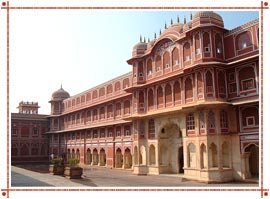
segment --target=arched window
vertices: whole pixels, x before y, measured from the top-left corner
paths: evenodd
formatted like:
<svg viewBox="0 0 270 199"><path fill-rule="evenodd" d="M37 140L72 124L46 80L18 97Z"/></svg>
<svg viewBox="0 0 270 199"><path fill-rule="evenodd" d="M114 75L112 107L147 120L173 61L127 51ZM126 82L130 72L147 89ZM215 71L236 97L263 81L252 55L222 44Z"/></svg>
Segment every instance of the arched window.
<svg viewBox="0 0 270 199"><path fill-rule="evenodd" d="M208 113L208 126L209 130L213 130L211 131L216 132L214 131L215 129L215 115L213 111L211 109Z"/></svg>
<svg viewBox="0 0 270 199"><path fill-rule="evenodd" d="M99 112L100 116L100 119L105 119L105 108L103 107L100 108L100 114Z"/></svg>
<svg viewBox="0 0 270 199"><path fill-rule="evenodd" d="M93 99L96 99L98 95L97 92L97 90L94 90L93 93Z"/></svg>
<svg viewBox="0 0 270 199"><path fill-rule="evenodd" d="M125 116L126 114L130 114L130 101L128 100L127 99L124 103L124 112Z"/></svg>
<svg viewBox="0 0 270 199"><path fill-rule="evenodd" d="M115 110L115 114L116 116L120 116L121 114L121 103L116 103Z"/></svg>
<svg viewBox="0 0 270 199"><path fill-rule="evenodd" d="M199 116L199 125L200 133L204 133L205 129L205 122L204 111L200 111Z"/></svg>
<svg viewBox="0 0 270 199"><path fill-rule="evenodd" d="M186 77L185 84L185 96L186 102L188 99L192 99L193 97L193 88L192 81L190 77L188 77L187 79Z"/></svg>
<svg viewBox="0 0 270 199"><path fill-rule="evenodd" d="M196 148L194 144L193 143L189 143L188 145L187 152L188 150L187 162L187 166L191 168L196 168Z"/></svg>
<svg viewBox="0 0 270 199"><path fill-rule="evenodd" d="M105 95L105 88L103 87L99 89L99 97L101 97Z"/></svg>
<svg viewBox="0 0 270 199"><path fill-rule="evenodd" d="M201 50L200 37L198 32L195 36L195 53L196 55L201 54Z"/></svg>
<svg viewBox="0 0 270 199"><path fill-rule="evenodd" d="M236 46L237 50L245 49L246 48L250 46L251 44L252 46L252 37L250 32L248 31L246 31L242 33L238 35L237 34L236 41Z"/></svg>
<svg viewBox="0 0 270 199"><path fill-rule="evenodd" d="M131 135L130 126L129 125L125 125L124 128L124 136L130 136Z"/></svg>
<svg viewBox="0 0 270 199"><path fill-rule="evenodd" d="M148 76L152 75L153 70L152 72L153 69L152 68L152 60L150 59L148 59L147 64L147 74Z"/></svg>
<svg viewBox="0 0 270 199"><path fill-rule="evenodd" d="M173 88L174 90L174 101L176 105L181 103L181 93L180 84L177 80L174 84Z"/></svg>
<svg viewBox="0 0 270 199"><path fill-rule="evenodd" d="M129 86L129 79L127 78L126 77L123 81L123 89L130 87Z"/></svg>
<svg viewBox="0 0 270 199"><path fill-rule="evenodd" d="M112 84L108 84L110 85L107 85L107 89L105 90L107 90L107 94L111 94L113 92L113 88Z"/></svg>
<svg viewBox="0 0 270 199"><path fill-rule="evenodd" d="M140 111L144 111L144 101L145 101L144 97L144 93L145 92L141 91L139 93L139 109Z"/></svg>
<svg viewBox="0 0 270 199"><path fill-rule="evenodd" d="M163 56L163 69L169 68L170 66L170 55L168 51L166 51Z"/></svg>
<svg viewBox="0 0 270 199"><path fill-rule="evenodd" d="M160 71L162 66L161 57L162 56L158 55L157 56L155 60L155 68L156 72Z"/></svg>
<svg viewBox="0 0 270 199"><path fill-rule="evenodd" d="M186 127L187 131L192 130L196 129L195 128L194 114L193 113L189 113L188 115L187 113L186 120Z"/></svg>
<svg viewBox="0 0 270 199"><path fill-rule="evenodd" d="M153 91L154 90L150 89L148 91L148 110L153 110L154 108L154 98Z"/></svg>
<svg viewBox="0 0 270 199"><path fill-rule="evenodd" d="M218 58L220 54L221 56L223 52L223 50L222 39L220 35L219 34L215 34L215 40L216 54Z"/></svg>
<svg viewBox="0 0 270 199"><path fill-rule="evenodd" d="M179 64L179 52L178 48L175 47L172 52L172 65L174 66Z"/></svg>
<svg viewBox="0 0 270 199"><path fill-rule="evenodd" d="M154 145L151 144L149 148L149 161L150 165L155 165L156 163L156 156L155 149Z"/></svg>
<svg viewBox="0 0 270 199"><path fill-rule="evenodd" d="M188 42L184 44L183 49L183 57L184 61L190 61L191 57L190 46L189 42Z"/></svg>
<svg viewBox="0 0 270 199"><path fill-rule="evenodd" d="M219 97L224 98L226 97L226 88L225 77L225 73L223 71L219 71L218 74L218 85Z"/></svg>
<svg viewBox="0 0 270 199"><path fill-rule="evenodd" d="M200 150L200 158L201 168L204 169L202 168L207 168L207 158L206 147L204 143L202 145L201 143Z"/></svg>
<svg viewBox="0 0 270 199"><path fill-rule="evenodd" d="M172 100L172 91L171 86L168 82L168 84L166 84L165 89L165 100L166 106L170 106L172 103L171 104Z"/></svg>
<svg viewBox="0 0 270 199"><path fill-rule="evenodd" d="M224 142L222 145L222 164L223 168L229 168L230 166L230 157L229 146L227 142Z"/></svg>
<svg viewBox="0 0 270 199"><path fill-rule="evenodd" d="M208 32L204 32L203 35L203 44L204 52L210 52L211 51L210 46L210 37Z"/></svg>
<svg viewBox="0 0 270 199"><path fill-rule="evenodd" d="M213 87L213 82L212 73L209 71L207 71L206 74L206 89L207 97L213 97L214 88Z"/></svg>
<svg viewBox="0 0 270 199"><path fill-rule="evenodd" d="M218 163L217 152L217 146L213 143L211 143L209 150L210 163L210 167L218 167Z"/></svg>
<svg viewBox="0 0 270 199"><path fill-rule="evenodd" d="M197 94L199 99L202 99L203 97L203 83L202 76L200 72L198 72L197 75Z"/></svg>
<svg viewBox="0 0 270 199"><path fill-rule="evenodd" d="M86 98L86 100L87 102L91 100L91 93L87 93Z"/></svg>
<svg viewBox="0 0 270 199"><path fill-rule="evenodd" d="M112 111L113 108L111 104L107 106L107 118L112 118L113 116L113 109Z"/></svg>
<svg viewBox="0 0 270 199"><path fill-rule="evenodd" d="M97 109L94 109L93 112L93 121L97 121L98 119Z"/></svg>
<svg viewBox="0 0 270 199"><path fill-rule="evenodd" d="M115 84L115 91L120 91L121 88L120 83L118 80Z"/></svg>
<svg viewBox="0 0 270 199"><path fill-rule="evenodd" d="M223 129L227 129L228 127L228 119L227 112L225 110L221 110L220 113L220 128Z"/></svg>
<svg viewBox="0 0 270 199"><path fill-rule="evenodd" d="M161 86L159 86L157 90L157 102L158 108L164 107L163 106L163 90Z"/></svg>

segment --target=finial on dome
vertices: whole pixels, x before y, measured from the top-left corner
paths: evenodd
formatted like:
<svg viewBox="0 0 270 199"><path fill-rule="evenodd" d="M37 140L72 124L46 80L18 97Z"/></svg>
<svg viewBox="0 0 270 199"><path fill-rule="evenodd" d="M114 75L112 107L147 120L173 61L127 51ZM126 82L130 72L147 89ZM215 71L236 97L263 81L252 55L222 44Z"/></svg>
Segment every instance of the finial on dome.
<svg viewBox="0 0 270 199"><path fill-rule="evenodd" d="M157 36L155 32L154 34L154 38L155 40Z"/></svg>
<svg viewBox="0 0 270 199"><path fill-rule="evenodd" d="M177 18L177 23L180 23L180 19L178 15Z"/></svg>
<svg viewBox="0 0 270 199"><path fill-rule="evenodd" d="M193 16L191 12L190 16L190 20L192 20Z"/></svg>
<svg viewBox="0 0 270 199"><path fill-rule="evenodd" d="M167 29L167 25L165 21L164 29Z"/></svg>
<svg viewBox="0 0 270 199"><path fill-rule="evenodd" d="M62 87L62 85L61 83L60 89L64 89Z"/></svg>
<svg viewBox="0 0 270 199"><path fill-rule="evenodd" d="M148 36L148 44L150 42L150 38Z"/></svg>
<svg viewBox="0 0 270 199"><path fill-rule="evenodd" d="M144 41L142 42L146 43L146 38L144 36Z"/></svg>
<svg viewBox="0 0 270 199"><path fill-rule="evenodd" d="M142 36L140 34L140 42L142 42Z"/></svg>
<svg viewBox="0 0 270 199"><path fill-rule="evenodd" d="M173 25L173 19L171 17L171 20L170 24Z"/></svg>
<svg viewBox="0 0 270 199"><path fill-rule="evenodd" d="M186 17L184 17L184 24L186 24Z"/></svg>
<svg viewBox="0 0 270 199"><path fill-rule="evenodd" d="M162 32L161 33L161 29L160 30L160 34L159 32L160 36Z"/></svg>

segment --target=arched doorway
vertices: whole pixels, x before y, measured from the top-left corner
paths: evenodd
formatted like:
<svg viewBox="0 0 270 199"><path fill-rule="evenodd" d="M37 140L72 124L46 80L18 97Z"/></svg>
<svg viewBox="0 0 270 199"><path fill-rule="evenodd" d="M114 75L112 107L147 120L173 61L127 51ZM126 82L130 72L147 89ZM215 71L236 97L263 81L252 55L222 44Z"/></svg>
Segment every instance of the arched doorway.
<svg viewBox="0 0 270 199"><path fill-rule="evenodd" d="M125 150L124 157L125 162L124 160L125 163L124 168L131 168L132 166L132 156L129 148L126 148Z"/></svg>
<svg viewBox="0 0 270 199"><path fill-rule="evenodd" d="M86 154L86 164L89 165L90 165L92 161L91 151L88 147Z"/></svg>
<svg viewBox="0 0 270 199"><path fill-rule="evenodd" d="M258 176L259 174L259 147L254 144L251 144L246 150L249 154L249 170L251 175L254 176Z"/></svg>
<svg viewBox="0 0 270 199"><path fill-rule="evenodd" d="M106 164L106 154L104 149L102 148L100 151L100 155L99 153L100 159L100 164L98 165L102 166L105 166Z"/></svg>
<svg viewBox="0 0 270 199"><path fill-rule="evenodd" d="M159 132L159 147L158 151L159 167L159 173L183 173L183 167L184 163L183 154L182 134L180 129L178 125L174 123L168 123L161 128Z"/></svg>
<svg viewBox="0 0 270 199"><path fill-rule="evenodd" d="M96 148L93 150L93 165L98 165L98 152Z"/></svg>
<svg viewBox="0 0 270 199"><path fill-rule="evenodd" d="M179 169L179 173L184 173L184 168L183 170L184 165L184 161L183 150L183 146L181 146L180 148L179 146L178 155L178 159L179 163L178 161Z"/></svg>
<svg viewBox="0 0 270 199"><path fill-rule="evenodd" d="M120 148L117 148L115 158L115 167L118 168L122 168L123 162L123 157L122 152Z"/></svg>

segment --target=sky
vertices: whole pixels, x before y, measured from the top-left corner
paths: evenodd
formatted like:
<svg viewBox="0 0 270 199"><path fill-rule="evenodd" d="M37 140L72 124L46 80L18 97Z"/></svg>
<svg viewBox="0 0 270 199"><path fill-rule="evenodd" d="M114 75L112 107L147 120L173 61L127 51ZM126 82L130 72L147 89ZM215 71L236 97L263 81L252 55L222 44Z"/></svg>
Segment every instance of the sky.
<svg viewBox="0 0 270 199"><path fill-rule="evenodd" d="M17 107L20 101L31 101L38 102L40 106L39 113L44 114L50 114L50 106L49 101L53 92L59 89L61 85L71 96L82 92L116 77L131 71L131 66L126 62L131 56L133 46L139 42L140 36L153 39L156 32L158 36L160 30L164 30L165 23L169 26L171 18L175 23L178 15L182 23L185 16L189 22L191 12L194 16L195 11L157 10L13 10L10 16L10 112L18 112ZM223 17L224 23L226 29L231 29L248 22L259 17L259 11L215 11Z"/></svg>

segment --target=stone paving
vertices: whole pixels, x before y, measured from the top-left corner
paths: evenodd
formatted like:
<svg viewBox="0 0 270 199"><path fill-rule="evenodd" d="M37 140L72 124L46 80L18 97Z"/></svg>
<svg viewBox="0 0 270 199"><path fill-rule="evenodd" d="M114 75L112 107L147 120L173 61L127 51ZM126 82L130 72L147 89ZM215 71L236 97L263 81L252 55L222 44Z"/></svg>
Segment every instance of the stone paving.
<svg viewBox="0 0 270 199"><path fill-rule="evenodd" d="M204 187L208 186L215 187L258 187L258 183L250 182L243 183L238 182L218 184L209 184L193 181L184 180L180 174L170 175L172 174L164 175L166 174L156 175L133 175L131 170L112 169L96 167L84 166L83 179L68 179L62 176L51 175L51 174L42 172L32 171L14 166L11 166L11 187L83 187L140 187L155 187L159 188L166 187L177 187L175 188L184 187Z"/></svg>

